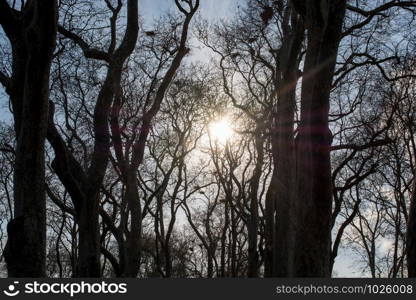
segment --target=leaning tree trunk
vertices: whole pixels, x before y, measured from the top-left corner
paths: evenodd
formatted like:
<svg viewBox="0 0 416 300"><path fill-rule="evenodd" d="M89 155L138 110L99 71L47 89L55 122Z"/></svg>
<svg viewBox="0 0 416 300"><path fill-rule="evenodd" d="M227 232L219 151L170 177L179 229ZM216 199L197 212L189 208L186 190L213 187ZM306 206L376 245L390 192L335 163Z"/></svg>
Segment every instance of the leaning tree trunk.
<svg viewBox="0 0 416 300"><path fill-rule="evenodd" d="M145 148L148 135L150 131L152 121L160 109L161 104L170 85L185 56L188 54L189 50L186 45L188 36L189 26L192 19L199 6L199 0L196 0L193 6L190 1L189 11L184 10L178 1L176 4L185 16L183 23L179 46L177 51L157 90L151 106L143 115L140 123L141 127L137 129L138 133L138 137L133 141L131 149L123 148L120 133L118 117L122 106L115 102L113 107L111 124L113 136L112 137L118 163L122 174L126 191L124 195L124 199L128 206L128 210L127 215L130 214L130 230L127 235L124 243L127 249L121 253L124 257L120 260L126 261L123 267L122 277L136 277L139 271L139 264L141 252L142 226L142 214L140 202L138 186L136 177L138 170L144 159ZM120 87L120 80L116 86Z"/></svg>
<svg viewBox="0 0 416 300"><path fill-rule="evenodd" d="M127 247L126 252L126 264L124 270L123 277L137 277L139 270L139 265L141 250L141 226L142 218L141 207L138 189L138 185L136 177L136 169L134 168L127 171L127 176L125 197L130 213L130 218L131 224L129 232L125 243Z"/></svg>
<svg viewBox="0 0 416 300"><path fill-rule="evenodd" d="M330 148L331 134L328 126L329 98L345 11L346 0L329 1L325 0L315 0L313 1L292 1L297 11L304 19L307 31L307 47L302 81L301 100L301 115L299 131L296 141L296 159L295 212L295 238L293 276L298 277L329 277L331 215L332 203L331 171L330 164Z"/></svg>
<svg viewBox="0 0 416 300"><path fill-rule="evenodd" d="M6 89L11 99L15 124L16 144L14 174L14 218L7 224L8 239L4 255L6 260L9 277L45 277L46 241L46 214L44 150L48 119L49 76L57 29L57 5L55 0L35 1L27 1L21 12L11 9L5 1L0 1L0 22L11 43L13 60L10 84Z"/></svg>

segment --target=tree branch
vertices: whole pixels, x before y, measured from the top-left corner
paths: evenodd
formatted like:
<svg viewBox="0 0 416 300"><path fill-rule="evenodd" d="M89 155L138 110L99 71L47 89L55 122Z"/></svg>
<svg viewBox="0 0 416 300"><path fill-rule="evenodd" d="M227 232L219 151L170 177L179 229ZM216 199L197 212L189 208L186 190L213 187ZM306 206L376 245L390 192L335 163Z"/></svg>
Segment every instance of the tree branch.
<svg viewBox="0 0 416 300"><path fill-rule="evenodd" d="M6 0L0 0L0 25L3 27L4 31L10 40L15 34L16 34L20 25L19 18L18 20L17 16L20 12L10 7Z"/></svg>
<svg viewBox="0 0 416 300"><path fill-rule="evenodd" d="M90 58L99 60L103 60L107 62L110 62L110 56L105 52L95 48L92 48L78 35L65 29L62 25L58 25L58 32L67 38L71 39L74 42L82 49L84 54L86 58Z"/></svg>
<svg viewBox="0 0 416 300"><path fill-rule="evenodd" d="M123 63L126 58L131 54L134 49L137 40L139 27L138 20L138 0L129 0L127 8L127 27L122 41L120 45L114 54L117 61Z"/></svg>
<svg viewBox="0 0 416 300"><path fill-rule="evenodd" d="M401 7L403 8L416 7L416 1L404 1L398 2L394 0L389 2L388 2L372 10L368 11L363 10L357 7L352 6L347 4L346 8L351 11L358 13L368 18L365 19L365 20L359 23L352 26L344 32L342 33L342 37L344 37L350 34L355 30L363 27L369 23L370 23L373 18L377 15L379 15L383 12L393 7Z"/></svg>
<svg viewBox="0 0 416 300"><path fill-rule="evenodd" d="M52 163L52 168L57 174L59 178L66 188L71 196L76 212L79 213L81 208L81 201L86 198L82 191L86 186L86 176L80 165L67 148L53 121L54 111L54 105L52 101L50 101L49 118L49 123L47 133L47 139L54 149L55 157Z"/></svg>
<svg viewBox="0 0 416 300"><path fill-rule="evenodd" d="M72 215L72 216L76 216L75 211L73 208L67 206L59 197L54 194L47 183L45 183L45 186L48 197L63 211L68 213Z"/></svg>
<svg viewBox="0 0 416 300"><path fill-rule="evenodd" d="M7 93L11 88L12 82L10 78L11 77L9 77L4 73L0 71L0 82L4 87Z"/></svg>
<svg viewBox="0 0 416 300"><path fill-rule="evenodd" d="M366 144L362 145L350 144L344 144L331 146L330 150L333 151L350 149L351 150L362 151L367 149L370 148L382 146L389 144L393 142L393 140L389 139L384 139L382 140L375 140Z"/></svg>

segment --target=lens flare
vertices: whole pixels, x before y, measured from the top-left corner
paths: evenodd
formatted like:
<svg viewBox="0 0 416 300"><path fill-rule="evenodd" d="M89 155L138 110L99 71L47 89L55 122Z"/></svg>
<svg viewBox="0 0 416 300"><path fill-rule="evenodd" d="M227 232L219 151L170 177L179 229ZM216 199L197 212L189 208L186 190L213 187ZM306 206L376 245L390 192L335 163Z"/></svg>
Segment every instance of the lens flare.
<svg viewBox="0 0 416 300"><path fill-rule="evenodd" d="M230 121L226 118L222 118L214 121L209 124L209 131L210 135L214 140L224 144L225 143L232 137L233 133L233 132Z"/></svg>

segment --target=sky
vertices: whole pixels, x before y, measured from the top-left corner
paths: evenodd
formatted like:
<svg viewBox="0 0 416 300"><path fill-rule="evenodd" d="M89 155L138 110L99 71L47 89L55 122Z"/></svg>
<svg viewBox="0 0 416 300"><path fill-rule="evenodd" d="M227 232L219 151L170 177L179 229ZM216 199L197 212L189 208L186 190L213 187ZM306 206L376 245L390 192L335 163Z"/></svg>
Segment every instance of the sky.
<svg viewBox="0 0 416 300"><path fill-rule="evenodd" d="M243 1L239 0L201 0L200 7L200 12L202 16L211 20L219 19L233 15L234 12L237 7L238 3ZM148 20L150 18L159 16L160 14L169 10L169 8L174 7L173 0L140 0L140 5L139 9L142 16Z"/></svg>

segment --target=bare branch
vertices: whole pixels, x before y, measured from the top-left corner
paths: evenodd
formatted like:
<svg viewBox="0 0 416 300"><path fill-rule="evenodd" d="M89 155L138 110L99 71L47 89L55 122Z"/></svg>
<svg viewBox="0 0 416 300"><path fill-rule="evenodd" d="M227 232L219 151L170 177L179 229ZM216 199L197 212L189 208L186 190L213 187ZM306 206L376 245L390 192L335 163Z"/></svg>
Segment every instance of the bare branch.
<svg viewBox="0 0 416 300"><path fill-rule="evenodd" d="M387 145L393 142L393 140L389 139L384 139L382 140L375 140L363 145L349 144L344 144L331 146L330 150L333 151L351 149L351 150L362 151L370 148L382 146Z"/></svg>
<svg viewBox="0 0 416 300"><path fill-rule="evenodd" d="M21 12L19 12L14 9L10 7L6 0L0 0L0 23L9 39L10 39L15 35L18 30L20 23L17 17L17 15Z"/></svg>
<svg viewBox="0 0 416 300"><path fill-rule="evenodd" d="M65 29L63 26L59 25L58 28L58 32L64 36L70 39L74 42L82 49L84 54L86 58L91 58L101 60L103 60L107 62L110 62L110 56L105 52L95 48L92 48L78 35Z"/></svg>
<svg viewBox="0 0 416 300"><path fill-rule="evenodd" d="M388 2L372 10L368 11L363 10L357 7L351 6L352 5L347 5L347 9L354 12L358 13L366 17L367 18L363 21L359 23L354 25L342 33L342 37L348 36L350 34L355 30L363 27L372 21L372 20L376 15L380 15L385 11L386 11L391 8L395 7L399 7L407 9L411 7L416 7L416 1L403 1L399 2L394 0L389 2Z"/></svg>

